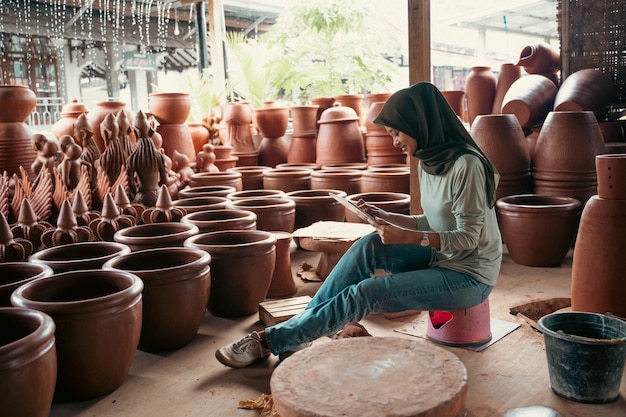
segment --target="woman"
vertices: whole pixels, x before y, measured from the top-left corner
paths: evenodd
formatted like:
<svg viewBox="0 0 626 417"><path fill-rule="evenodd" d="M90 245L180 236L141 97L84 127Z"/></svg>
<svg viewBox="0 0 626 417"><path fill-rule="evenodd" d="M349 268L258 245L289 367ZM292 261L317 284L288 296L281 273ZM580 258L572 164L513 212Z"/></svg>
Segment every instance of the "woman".
<svg viewBox="0 0 626 417"><path fill-rule="evenodd" d="M280 354L300 349L319 337L332 335L349 322L357 322L371 313L390 313L411 310L456 310L478 305L487 298L496 282L500 268L502 253L501 239L494 209L498 174L492 164L478 147L439 91L431 83L420 83L395 93L389 98L375 121L392 136L394 145L420 160L418 171L423 214L415 216L387 212L360 201L357 205L377 218L370 222L377 231L356 241L333 269L304 311L289 320L246 336L242 339L218 350L215 355L221 363L233 367L243 367L274 354ZM388 275L374 276L376 270L388 271Z"/></svg>

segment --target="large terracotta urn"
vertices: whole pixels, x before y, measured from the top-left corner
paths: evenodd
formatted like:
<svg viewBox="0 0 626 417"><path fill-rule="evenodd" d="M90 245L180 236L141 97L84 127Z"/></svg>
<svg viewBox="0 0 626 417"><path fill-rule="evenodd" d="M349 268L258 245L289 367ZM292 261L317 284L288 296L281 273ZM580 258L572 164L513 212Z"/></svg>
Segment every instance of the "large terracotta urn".
<svg viewBox="0 0 626 417"><path fill-rule="evenodd" d="M548 44L544 42L540 42L535 44L527 45L521 50L518 61L515 65L523 67L528 74L554 74L560 69L560 54L559 50L552 47Z"/></svg>
<svg viewBox="0 0 626 417"><path fill-rule="evenodd" d="M13 291L22 285L32 280L49 276L53 274L53 270L47 265L42 263L20 262L2 262L0 265L0 307L11 307L10 297Z"/></svg>
<svg viewBox="0 0 626 417"><path fill-rule="evenodd" d="M514 114L522 127L527 130L542 122L553 108L554 99L557 93L557 87L547 78L541 75L537 75L533 74L522 77L513 82L509 87L503 99L502 104L501 113L506 114Z"/></svg>
<svg viewBox="0 0 626 417"><path fill-rule="evenodd" d="M554 108L555 111L592 111L599 121L605 117L611 106L617 100L616 93L617 89L611 76L599 70L593 69L583 69L570 74L562 83L555 97Z"/></svg>
<svg viewBox="0 0 626 417"><path fill-rule="evenodd" d="M519 264L534 267L556 267L560 265L574 242L582 210L582 205L578 200L568 197L549 196L533 194L523 194L507 196L499 199L496 204L499 223L504 242L513 261Z"/></svg>
<svg viewBox="0 0 626 417"><path fill-rule="evenodd" d="M74 130L74 124L81 114L88 114L88 109L86 105L79 102L75 97L61 109L61 118L51 126L51 133L58 139L64 135L71 135L79 145L84 146L79 139L75 137Z"/></svg>
<svg viewBox="0 0 626 417"><path fill-rule="evenodd" d="M57 377L57 358L55 338L55 325L53 320L48 314L32 309L6 307L0 309L0 326L2 333L0 340L0 384L3 388L0 392L0 400L3 415L14 417L47 417L50 413Z"/></svg>
<svg viewBox="0 0 626 417"><path fill-rule="evenodd" d="M191 103L190 94L186 93L172 92L161 92L157 93L151 93L149 96L149 108L151 113L161 125L166 124L183 124L187 121L191 108Z"/></svg>
<svg viewBox="0 0 626 417"><path fill-rule="evenodd" d="M285 197L268 197L260 198L254 198L233 200L230 204L229 208L251 211L255 213L257 217L257 229L267 231L283 231L291 233L295 230L296 204L292 199Z"/></svg>
<svg viewBox="0 0 626 417"><path fill-rule="evenodd" d="M147 249L169 247L178 247L183 246L185 240L199 233L199 231L197 227L189 223L175 222L163 222L159 223L153 223L141 224L122 229L115 233L114 237L115 241L129 247L131 251L137 251Z"/></svg>
<svg viewBox="0 0 626 417"><path fill-rule="evenodd" d="M544 195L567 196L578 199L583 205L593 195L597 194L597 179L595 163L597 155L604 153L604 144L602 135L593 112L589 111L558 111L549 113L540 131L535 147L533 177L535 193Z"/></svg>
<svg viewBox="0 0 626 417"><path fill-rule="evenodd" d="M26 121L36 105L37 97L33 90L24 85L14 85L6 84L0 86L0 123L11 122L16 122L21 123Z"/></svg>
<svg viewBox="0 0 626 417"><path fill-rule="evenodd" d="M193 224L199 229L199 233L204 233L221 230L256 230L256 225L257 215L252 211L240 209L229 209L225 208L223 209L207 210L190 213L184 216L181 221Z"/></svg>
<svg viewBox="0 0 626 417"><path fill-rule="evenodd" d="M472 66L466 79L465 92L468 115L470 126L478 115L491 114L495 96L497 79L490 66Z"/></svg>
<svg viewBox="0 0 626 417"><path fill-rule="evenodd" d="M55 336L57 349L58 370L55 397L60 400L77 401L92 399L115 391L127 378L138 344L142 323L142 297L143 283L137 276L123 271L108 271L100 270L78 270L60 273L26 283L14 292L11 299L12 304L18 307L29 308L41 311L51 316L56 326Z"/></svg>
<svg viewBox="0 0 626 417"><path fill-rule="evenodd" d="M115 242L95 241L91 242L85 242L71 243L50 247L37 252L31 255L29 260L31 263L47 265L56 273L65 272L75 270L100 269L105 262L114 257L120 255L130 252L130 248L126 245Z"/></svg>
<svg viewBox="0 0 626 417"><path fill-rule="evenodd" d="M345 191L334 189L317 189L315 190L301 190L288 192L286 196L294 201L296 205L295 229L306 227L318 221L335 221L342 222L345 218L345 209L339 202L330 195L332 193L346 199L347 195Z"/></svg>
<svg viewBox="0 0 626 417"><path fill-rule="evenodd" d="M502 113L502 105L504 98L510 87L514 82L522 76L521 67L511 63L505 63L501 65L499 73L497 77L496 89L492 111L493 114L498 114Z"/></svg>
<svg viewBox="0 0 626 417"><path fill-rule="evenodd" d="M584 208L581 219L573 257L571 298L573 310L602 313L610 313L626 320L626 282L623 277L626 266L626 257L623 253L623 249L626 245L626 176L626 154L609 154L596 156L596 166L598 182L598 193L590 198Z"/></svg>
<svg viewBox="0 0 626 417"><path fill-rule="evenodd" d="M198 249L181 247L169 248L162 247L134 252L113 258L103 265L103 270L121 270L134 274L142 280L144 287L142 294L143 304L143 315L141 333L138 348L147 352L157 352L178 349L188 344L195 338L207 308L211 281L210 254Z"/></svg>
<svg viewBox="0 0 626 417"><path fill-rule="evenodd" d="M352 108L340 105L340 103L335 103L332 107L324 111L318 122L320 126L318 133L316 145L316 163L321 166L327 164L338 163L365 162L365 149L363 136L360 129L358 116Z"/></svg>
<svg viewBox="0 0 626 417"><path fill-rule="evenodd" d="M188 239L185 243L185 247L201 249L211 254L211 288L208 306L210 312L216 316L229 318L247 316L258 312L259 305L266 297L270 284L276 261L275 245L276 239L273 234L267 231L255 230L226 230L199 234Z"/></svg>
<svg viewBox="0 0 626 417"><path fill-rule="evenodd" d="M106 101L98 102L94 108L88 113L87 117L90 124L93 135L93 139L97 146L102 153L105 149L104 139L102 138L100 126L108 114L111 113L115 116L122 110L126 109L126 104L125 102L110 100L112 101Z"/></svg>
<svg viewBox="0 0 626 417"><path fill-rule="evenodd" d="M509 195L530 193L532 189L531 162L528 144L523 131L516 117L510 114L479 115L475 120L470 130L470 134L499 172L500 178L496 192L497 199Z"/></svg>
<svg viewBox="0 0 626 417"><path fill-rule="evenodd" d="M465 91L461 90L442 90L441 93L455 113L458 117L462 118L465 110Z"/></svg>
<svg viewBox="0 0 626 417"><path fill-rule="evenodd" d="M254 142L252 122L252 113L253 109L249 102L229 102L224 106L223 113L223 121L226 126L225 141L225 145L232 146L232 154L239 158L237 163L239 166L248 165L259 165L258 160L259 152Z"/></svg>
<svg viewBox="0 0 626 417"><path fill-rule="evenodd" d="M175 158L175 152L181 153L187 156L191 162L196 162L197 154L188 124L183 123L181 124L160 124L155 131L160 134L162 138L162 148L166 155L171 158Z"/></svg>

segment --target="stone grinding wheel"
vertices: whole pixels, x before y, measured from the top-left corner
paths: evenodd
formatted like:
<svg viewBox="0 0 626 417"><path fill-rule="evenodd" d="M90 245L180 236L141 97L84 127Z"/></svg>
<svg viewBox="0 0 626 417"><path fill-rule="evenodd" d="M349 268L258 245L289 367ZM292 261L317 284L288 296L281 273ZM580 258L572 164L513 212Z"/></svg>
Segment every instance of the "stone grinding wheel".
<svg viewBox="0 0 626 417"><path fill-rule="evenodd" d="M314 346L295 353L276 368L270 380L271 390L275 408L281 417L375 417L391 416L398 417L453 417L459 415L464 407L467 390L467 374L465 366L455 355L442 348L425 341L388 337L364 337L343 339Z"/></svg>

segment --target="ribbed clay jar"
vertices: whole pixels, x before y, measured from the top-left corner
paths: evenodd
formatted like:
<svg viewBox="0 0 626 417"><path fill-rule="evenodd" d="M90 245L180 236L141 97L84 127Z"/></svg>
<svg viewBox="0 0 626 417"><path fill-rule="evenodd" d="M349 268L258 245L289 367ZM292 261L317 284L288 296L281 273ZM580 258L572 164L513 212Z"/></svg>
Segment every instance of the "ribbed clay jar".
<svg viewBox="0 0 626 417"><path fill-rule="evenodd" d="M13 293L11 300L13 305L38 310L50 315L56 324L55 336L57 349L58 371L55 398L60 400L75 401L89 400L115 391L127 378L138 344L142 323L142 297L143 283L137 276L123 271L107 271L99 269L63 272L24 284Z"/></svg>
<svg viewBox="0 0 626 417"><path fill-rule="evenodd" d="M388 192L366 192L350 195L346 198L356 203L361 199L368 203L376 206L387 211L404 214L409 214L410 206L410 196L408 193ZM354 214L346 210L346 222L364 223L364 221Z"/></svg>
<svg viewBox="0 0 626 417"><path fill-rule="evenodd" d="M199 229L199 233L204 233L221 230L256 230L256 221L257 217L255 213L249 210L231 209L219 209L217 210L199 211L185 215L181 221L193 224Z"/></svg>
<svg viewBox="0 0 626 417"><path fill-rule="evenodd" d="M167 247L178 247L183 246L184 241L190 237L196 235L199 231L197 227L189 223L175 222L161 222L136 225L120 230L114 234L114 240L127 246L133 251L156 248Z"/></svg>
<svg viewBox="0 0 626 417"><path fill-rule="evenodd" d="M47 265L42 263L20 262L4 262L0 264L0 307L11 307L10 297L13 291L23 284L35 279L49 276L53 274L53 270Z"/></svg>
<svg viewBox="0 0 626 417"><path fill-rule="evenodd" d="M572 285L571 294L573 310L613 314L623 319L626 318L626 283L624 276L626 261L623 250L626 245L626 209L626 154L612 154L596 156L596 166L598 182L598 194L591 197L585 206L582 215L574 252L572 268Z"/></svg>
<svg viewBox="0 0 626 417"><path fill-rule="evenodd" d="M232 201L229 208L241 209L254 212L257 216L257 229L265 231L283 231L291 233L295 230L296 204L293 200L286 197L268 197L266 198L255 198L236 200Z"/></svg>
<svg viewBox="0 0 626 417"><path fill-rule="evenodd" d="M100 269L105 262L116 256L130 252L130 248L123 244L116 242L94 241L96 242L83 242L60 245L44 249L33 254L29 260L32 263L43 264L48 266L56 273L75 270Z"/></svg>
<svg viewBox="0 0 626 417"><path fill-rule="evenodd" d="M349 195L361 192L361 170L351 169L344 169L340 168L334 169L329 169L331 168L311 172L311 190L324 189L334 189L343 191Z"/></svg>
<svg viewBox="0 0 626 417"><path fill-rule="evenodd" d="M224 172L202 172L193 174L190 179L190 188L198 187L215 186L217 185L234 187L237 192L243 189L242 175L240 172L230 171Z"/></svg>
<svg viewBox="0 0 626 417"><path fill-rule="evenodd" d="M329 194L332 193L344 198L348 196L345 191L334 189L318 189L314 190L300 190L287 193L286 196L294 201L296 205L295 229L306 227L318 221L335 221L342 222L345 218L345 210L343 206Z"/></svg>
<svg viewBox="0 0 626 417"><path fill-rule="evenodd" d="M276 261L275 245L276 239L272 233L259 230L225 230L199 234L185 241L185 247L201 249L211 254L211 286L209 302L209 311L217 317L240 317L257 313L260 304L266 297L270 284Z"/></svg>
<svg viewBox="0 0 626 417"><path fill-rule="evenodd" d="M14 417L47 417L50 412L54 394L57 376L57 358L55 336L55 325L53 319L45 313L31 309L6 307L0 309L0 326L2 333L0 340L0 384L3 388L0 392L0 400L3 415Z"/></svg>
<svg viewBox="0 0 626 417"><path fill-rule="evenodd" d="M274 169L263 172L263 189L281 190L285 192L310 189L311 174L312 170L308 169L292 168L274 168Z"/></svg>
<svg viewBox="0 0 626 417"><path fill-rule="evenodd" d="M229 168L226 171L237 172L241 173L242 177L242 190L254 190L263 188L263 173L267 171L272 169L272 167L266 166L241 166Z"/></svg>
<svg viewBox="0 0 626 417"><path fill-rule="evenodd" d="M211 281L210 256L207 252L197 249L181 247L151 249L134 252L113 258L103 265L103 270L122 270L136 275L143 281L144 287L142 294L143 300L143 316L141 332L138 348L147 352L156 352L177 349L189 344L195 337L207 309Z"/></svg>
<svg viewBox="0 0 626 417"><path fill-rule="evenodd" d="M514 261L519 264L534 267L555 267L560 265L574 242L582 210L582 205L578 200L568 197L561 197L530 194L507 196L499 199L496 204L500 229L509 254Z"/></svg>

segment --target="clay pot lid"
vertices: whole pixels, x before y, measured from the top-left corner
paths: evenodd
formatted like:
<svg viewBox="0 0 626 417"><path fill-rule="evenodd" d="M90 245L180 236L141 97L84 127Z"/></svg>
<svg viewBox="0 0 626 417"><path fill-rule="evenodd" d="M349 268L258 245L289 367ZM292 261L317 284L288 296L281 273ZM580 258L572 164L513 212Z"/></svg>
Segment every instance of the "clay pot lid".
<svg viewBox="0 0 626 417"><path fill-rule="evenodd" d="M65 105L62 109L61 115L68 115L75 114L88 113L88 110L85 104L81 103L75 98L73 98L70 102Z"/></svg>
<svg viewBox="0 0 626 417"><path fill-rule="evenodd" d="M318 123L320 124L337 122L344 121L355 121L359 120L355 110L350 107L344 106L337 102L335 102L332 107L325 110L322 114Z"/></svg>

